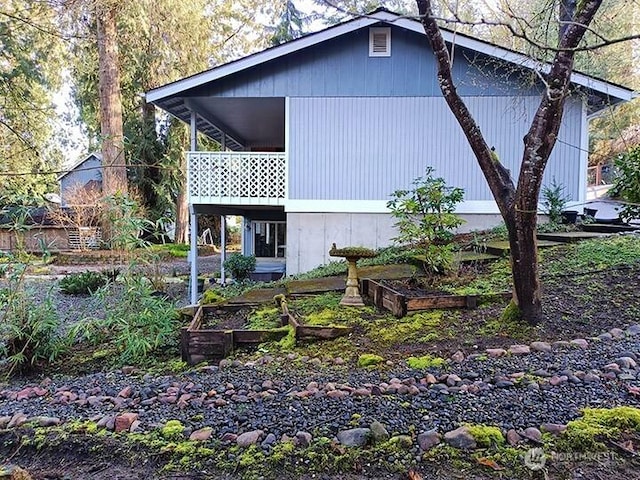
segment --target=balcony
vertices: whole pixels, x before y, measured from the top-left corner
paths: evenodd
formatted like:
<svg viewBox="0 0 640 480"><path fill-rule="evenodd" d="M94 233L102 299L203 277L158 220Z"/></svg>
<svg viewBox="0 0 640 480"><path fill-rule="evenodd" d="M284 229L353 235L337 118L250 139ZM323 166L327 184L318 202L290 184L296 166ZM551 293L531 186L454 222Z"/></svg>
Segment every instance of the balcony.
<svg viewBox="0 0 640 480"><path fill-rule="evenodd" d="M287 156L285 152L228 152L187 152L188 172L187 179L190 204L209 204L243 206L283 206L286 193Z"/></svg>

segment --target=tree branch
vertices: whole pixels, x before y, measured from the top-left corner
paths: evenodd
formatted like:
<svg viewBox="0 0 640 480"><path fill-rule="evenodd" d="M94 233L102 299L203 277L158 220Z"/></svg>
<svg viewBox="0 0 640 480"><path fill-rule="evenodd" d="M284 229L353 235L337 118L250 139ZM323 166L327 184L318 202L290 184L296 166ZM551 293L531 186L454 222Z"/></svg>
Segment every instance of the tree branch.
<svg viewBox="0 0 640 480"><path fill-rule="evenodd" d="M490 188L501 212L505 218L509 215L514 198L515 188L509 172L499 161L492 152L485 140L479 127L457 91L452 77L450 56L436 20L432 15L431 0L417 0L421 20L427 37L435 54L438 71L438 80L444 97L468 140L471 147L488 182Z"/></svg>

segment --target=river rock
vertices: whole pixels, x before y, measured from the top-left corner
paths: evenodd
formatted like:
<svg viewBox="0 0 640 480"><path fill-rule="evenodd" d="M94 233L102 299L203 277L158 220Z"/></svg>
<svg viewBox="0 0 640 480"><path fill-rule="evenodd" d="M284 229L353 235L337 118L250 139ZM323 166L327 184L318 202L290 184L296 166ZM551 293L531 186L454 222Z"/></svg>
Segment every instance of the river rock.
<svg viewBox="0 0 640 480"><path fill-rule="evenodd" d="M470 433L467 427L463 426L451 431L444 433L444 439L446 443L455 448L466 450L471 450L476 448L477 444L474 438Z"/></svg>
<svg viewBox="0 0 640 480"><path fill-rule="evenodd" d="M209 439L211 437L213 430L211 427L204 427L202 428L194 431L190 434L189 439L191 441L205 441Z"/></svg>
<svg viewBox="0 0 640 480"><path fill-rule="evenodd" d="M345 430L338 432L337 437L338 441L343 445L350 447L358 447L366 445L371 437L371 430L368 428L355 428L353 429Z"/></svg>
<svg viewBox="0 0 640 480"><path fill-rule="evenodd" d="M546 342L539 341L535 341L530 344L530 347L532 351L541 352L551 352L552 348L550 344Z"/></svg>
<svg viewBox="0 0 640 480"><path fill-rule="evenodd" d="M239 435L236 439L236 444L241 447L246 447L257 444L265 433L261 430L253 430L255 431L246 432Z"/></svg>
<svg viewBox="0 0 640 480"><path fill-rule="evenodd" d="M417 437L418 444L423 451L427 451L437 445L441 442L441 437L435 428L428 431L420 433Z"/></svg>
<svg viewBox="0 0 640 480"><path fill-rule="evenodd" d="M511 429L507 431L506 436L507 443L512 446L516 446L518 444L522 441L522 437L513 429Z"/></svg>
<svg viewBox="0 0 640 480"><path fill-rule="evenodd" d="M531 350L529 346L527 345L513 345L509 347L508 352L512 354L513 355L520 355L529 354Z"/></svg>
<svg viewBox="0 0 640 480"><path fill-rule="evenodd" d="M133 423L138 417L137 413L130 412L126 412L122 414L115 417L114 430L116 433L125 431L129 431L130 428Z"/></svg>
<svg viewBox="0 0 640 480"><path fill-rule="evenodd" d="M296 444L301 447L304 448L308 447L311 444L312 440L312 436L310 433L303 431L298 431L295 436Z"/></svg>
<svg viewBox="0 0 640 480"><path fill-rule="evenodd" d="M554 435L559 435L565 431L566 431L567 427L567 426L562 424L548 423L543 423L540 428L540 430L546 432L550 433Z"/></svg>
<svg viewBox="0 0 640 480"><path fill-rule="evenodd" d="M377 421L373 421L370 426L371 434L372 439L374 443L381 443L387 441L390 437L389 433L383 424Z"/></svg>

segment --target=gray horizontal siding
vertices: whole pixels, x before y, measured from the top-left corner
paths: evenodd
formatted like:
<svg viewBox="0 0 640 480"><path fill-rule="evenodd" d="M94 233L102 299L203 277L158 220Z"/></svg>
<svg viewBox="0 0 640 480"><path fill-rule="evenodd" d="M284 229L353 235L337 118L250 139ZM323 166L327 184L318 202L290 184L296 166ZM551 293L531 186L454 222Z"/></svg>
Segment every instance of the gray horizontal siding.
<svg viewBox="0 0 640 480"><path fill-rule="evenodd" d="M328 96L442 96L437 82L434 56L425 36L396 27L392 27L392 40L391 57L368 57L369 29L365 28L254 67L195 90L191 96L261 97ZM519 76L523 71L513 66L506 70L503 63L497 64L496 60L458 47L455 51L454 76L459 86L458 91L464 95L510 95L531 86Z"/></svg>
<svg viewBox="0 0 640 480"><path fill-rule="evenodd" d="M491 194L462 131L442 98L403 98L291 98L289 112L289 199L348 200L387 200L393 191L408 187L413 179L423 174L428 164L451 185L465 188L465 200L492 200ZM494 146L503 164L517 176L523 148L523 138L539 101L538 97L474 97L465 99L489 144ZM568 101L564 124L546 174L547 179L554 178L567 187L566 192L574 199L579 199L580 139L581 102L577 99Z"/></svg>

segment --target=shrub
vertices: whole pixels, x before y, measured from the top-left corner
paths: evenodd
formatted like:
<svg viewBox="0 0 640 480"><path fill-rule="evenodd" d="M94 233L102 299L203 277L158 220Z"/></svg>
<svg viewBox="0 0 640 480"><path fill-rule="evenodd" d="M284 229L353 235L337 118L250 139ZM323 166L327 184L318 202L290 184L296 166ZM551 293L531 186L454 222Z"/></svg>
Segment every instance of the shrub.
<svg viewBox="0 0 640 480"><path fill-rule="evenodd" d="M0 318L0 357L8 362L9 369L7 375L15 373L24 373L34 368L39 363L45 361L51 362L65 351L67 345L60 334L60 323L55 309L48 295L42 303L36 303L33 295L24 288L23 278L24 272L24 266L13 269L10 273L8 286L0 290L0 310L2 314Z"/></svg>
<svg viewBox="0 0 640 480"><path fill-rule="evenodd" d="M68 275L61 279L59 285L62 292L66 294L76 295L83 294L91 294L96 292L100 288L107 284L107 277L103 274L98 272L88 271L81 273Z"/></svg>
<svg viewBox="0 0 640 480"><path fill-rule="evenodd" d="M200 301L200 305L211 305L221 303L225 301L225 297L219 292L215 289L211 288L205 291Z"/></svg>
<svg viewBox="0 0 640 480"><path fill-rule="evenodd" d="M140 234L146 229L150 229L154 227L153 223L145 218L145 212L140 203L134 196L130 194L117 193L103 198L102 216L109 226L109 231L107 236L110 248L123 251L130 251L136 248L146 246L148 243L140 239Z"/></svg>
<svg viewBox="0 0 640 480"><path fill-rule="evenodd" d="M152 295L152 286L145 278L138 276L124 276L124 290L121 297L114 300L107 289L102 289L98 296L106 312L105 318L99 319L88 318L78 323L70 333L72 339L87 342L92 345L110 344L118 351L118 356L113 363L120 365L142 362L152 353L162 348L177 344L178 314L175 308L168 300Z"/></svg>
<svg viewBox="0 0 640 480"><path fill-rule="evenodd" d="M625 205L620 214L620 218L627 221L634 218L640 218L640 146L636 146L625 153L618 156L615 160L615 165L618 171L618 174L614 181L614 184L610 192L612 196L620 198L630 204Z"/></svg>
<svg viewBox="0 0 640 480"><path fill-rule="evenodd" d="M239 253L235 253L225 260L224 265L225 269L230 271L235 279L241 281L247 279L250 273L254 271L256 266L256 260L255 256L245 256Z"/></svg>
<svg viewBox="0 0 640 480"><path fill-rule="evenodd" d="M425 176L414 179L411 190L398 190L392 193L392 199L386 205L397 220L395 225L399 232L398 236L394 238L396 242L413 246L420 250L419 254L425 256L424 263L429 270L440 272L450 267L452 263L453 253L446 245L453 240L453 230L462 224L463 220L455 213L457 204L463 200L464 189L448 187L443 178L433 178L433 167L427 167Z"/></svg>
<svg viewBox="0 0 640 480"><path fill-rule="evenodd" d="M569 197L564 194L565 186L557 183L554 177L551 183L549 186L543 187L542 192L543 200L542 204L545 210L545 212L549 217L550 223L556 225L561 223L562 217L561 213L565 208Z"/></svg>

